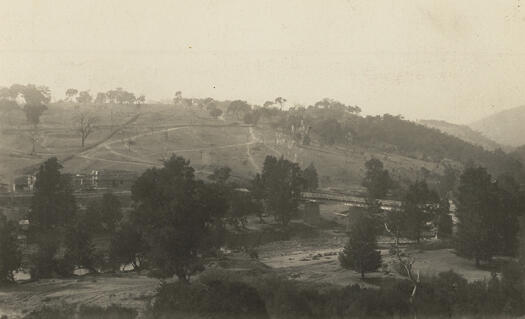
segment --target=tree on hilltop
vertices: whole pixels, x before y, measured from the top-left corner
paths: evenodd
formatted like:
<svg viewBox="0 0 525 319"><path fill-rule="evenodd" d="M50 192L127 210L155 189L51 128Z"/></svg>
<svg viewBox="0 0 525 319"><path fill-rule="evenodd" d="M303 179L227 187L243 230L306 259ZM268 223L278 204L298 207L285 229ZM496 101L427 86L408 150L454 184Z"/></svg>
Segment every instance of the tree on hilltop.
<svg viewBox="0 0 525 319"><path fill-rule="evenodd" d="M38 124L40 123L40 118L47 109L47 105L46 104L50 102L51 96L49 88L44 86L36 86L32 84L25 85L13 84L9 89L9 94L11 98L16 100L19 99L23 105L22 109L28 122L33 127L30 133L30 137L32 144L32 149L31 154L36 153L36 143L38 142L39 138Z"/></svg>
<svg viewBox="0 0 525 319"><path fill-rule="evenodd" d="M79 92L78 96L76 99L78 103L82 104L86 104L91 103L93 98L89 92L90 91L82 91L80 92Z"/></svg>
<svg viewBox="0 0 525 319"><path fill-rule="evenodd" d="M74 97L78 94L78 90L73 88L68 88L65 93L67 102L68 101L72 101Z"/></svg>

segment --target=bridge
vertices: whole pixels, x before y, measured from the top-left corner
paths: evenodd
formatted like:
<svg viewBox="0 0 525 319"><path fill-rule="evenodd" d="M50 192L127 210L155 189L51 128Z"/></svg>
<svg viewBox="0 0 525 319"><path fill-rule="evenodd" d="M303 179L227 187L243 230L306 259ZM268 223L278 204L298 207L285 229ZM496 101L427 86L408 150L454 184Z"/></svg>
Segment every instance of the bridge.
<svg viewBox="0 0 525 319"><path fill-rule="evenodd" d="M301 192L301 200L306 201L324 201L341 202L346 204L352 207L366 207L366 201L364 197L359 197L354 195L337 193L319 192ZM381 207L383 210L390 211L397 208L401 207L401 202L397 201L391 200L380 199Z"/></svg>

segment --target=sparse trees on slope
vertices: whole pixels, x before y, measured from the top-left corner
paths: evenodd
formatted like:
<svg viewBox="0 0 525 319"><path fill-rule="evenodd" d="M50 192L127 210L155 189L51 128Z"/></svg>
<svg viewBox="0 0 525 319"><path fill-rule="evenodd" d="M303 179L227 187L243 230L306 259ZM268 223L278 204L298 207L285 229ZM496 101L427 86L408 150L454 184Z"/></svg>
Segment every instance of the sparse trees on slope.
<svg viewBox="0 0 525 319"><path fill-rule="evenodd" d="M220 244L209 239L215 235L214 231L220 228L219 224L227 211L227 202L224 194L215 185L207 185L200 181L195 180L194 170L184 158L173 156L159 169L155 168L149 169L141 175L132 187L132 198L136 204L136 209L133 213L136 225L140 227L139 231L143 234L148 246L148 260L156 270L159 277L169 277L175 274L182 282L189 282L189 278L196 272L202 269L200 255Z"/></svg>
<svg viewBox="0 0 525 319"><path fill-rule="evenodd" d="M18 245L17 238L16 225L13 221L8 221L6 217L0 211L0 284L7 282L14 282L14 272L20 268L22 259L22 255Z"/></svg>
<svg viewBox="0 0 525 319"><path fill-rule="evenodd" d="M377 248L377 226L374 220L370 217L363 214L359 214L356 219L349 232L349 239L343 251L338 257L342 267L354 270L361 274L361 278L365 278L365 273L377 270L381 264L381 255Z"/></svg>
<svg viewBox="0 0 525 319"><path fill-rule="evenodd" d="M344 140L344 133L341 125L338 120L334 119L325 119L318 124L317 133L319 134L321 145L333 145L340 141Z"/></svg>

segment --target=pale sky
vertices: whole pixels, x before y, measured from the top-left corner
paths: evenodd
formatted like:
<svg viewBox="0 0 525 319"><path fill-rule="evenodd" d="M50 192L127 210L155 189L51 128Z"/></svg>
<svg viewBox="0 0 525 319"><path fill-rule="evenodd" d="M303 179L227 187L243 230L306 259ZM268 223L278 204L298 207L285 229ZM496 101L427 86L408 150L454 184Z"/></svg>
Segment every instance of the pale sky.
<svg viewBox="0 0 525 319"><path fill-rule="evenodd" d="M324 97L331 97L352 105L359 105L366 114L401 114L410 119L434 118L459 123L467 123L497 111L525 104L525 0L433 0L378 1L370 0L257 0L175 1L97 0L83 1L61 0L0 0L0 87L16 83L31 83L50 86L55 98L63 98L66 88L89 89L94 93L121 86L151 99L171 98L180 89L186 97L213 97L219 99L243 99L260 104L281 95L292 103L311 104Z"/></svg>

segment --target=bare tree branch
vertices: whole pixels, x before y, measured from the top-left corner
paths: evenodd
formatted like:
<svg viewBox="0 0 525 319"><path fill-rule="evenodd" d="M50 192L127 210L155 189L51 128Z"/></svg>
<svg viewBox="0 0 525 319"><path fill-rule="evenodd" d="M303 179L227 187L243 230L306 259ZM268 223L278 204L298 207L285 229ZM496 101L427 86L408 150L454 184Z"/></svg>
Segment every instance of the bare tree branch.
<svg viewBox="0 0 525 319"><path fill-rule="evenodd" d="M77 131L80 133L81 137L81 146L83 150L85 146L85 142L89 135L90 135L95 131L95 127L94 125L98 120L96 116L87 111L83 111L78 114L76 118L77 124L78 122L78 127Z"/></svg>

